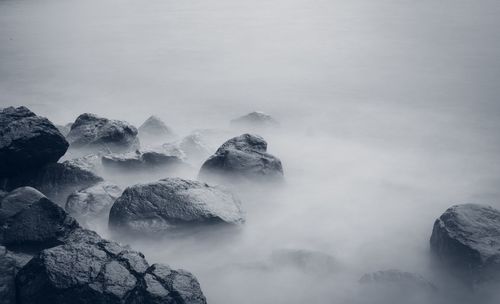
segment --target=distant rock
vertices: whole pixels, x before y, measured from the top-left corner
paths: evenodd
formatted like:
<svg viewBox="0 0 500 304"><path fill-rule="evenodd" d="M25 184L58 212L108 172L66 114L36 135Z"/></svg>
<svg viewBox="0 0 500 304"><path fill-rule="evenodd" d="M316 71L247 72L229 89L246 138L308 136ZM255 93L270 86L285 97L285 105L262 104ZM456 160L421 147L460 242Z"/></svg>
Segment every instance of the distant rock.
<svg viewBox="0 0 500 304"><path fill-rule="evenodd" d="M92 154L88 154L81 156L79 156L74 158L70 158L64 161L66 164L77 167L83 170L89 171L95 174L99 175L100 172L102 168L102 164L101 159L103 155L99 153L90 153Z"/></svg>
<svg viewBox="0 0 500 304"><path fill-rule="evenodd" d="M110 209L114 202L122 193L122 189L116 185L108 182L102 182L95 185L76 192L70 195L66 203L65 209L69 214L78 219L80 223L85 224L93 220L101 218L107 218Z"/></svg>
<svg viewBox="0 0 500 304"><path fill-rule="evenodd" d="M11 190L25 186L30 186L37 189L50 199L63 206L66 202L68 196L75 191L88 187L102 181L102 178L91 172L73 163L67 162L57 163L47 165L40 169L35 171L24 172L16 177L0 180L0 184L4 189Z"/></svg>
<svg viewBox="0 0 500 304"><path fill-rule="evenodd" d="M73 123L68 123L65 125L55 125L59 131L60 131L63 136L67 136L69 133L71 129L71 127Z"/></svg>
<svg viewBox="0 0 500 304"><path fill-rule="evenodd" d="M187 160L195 163L200 162L207 158L210 154L212 150L209 143L205 140L202 134L198 132L196 132L182 138L178 145L180 149L185 153Z"/></svg>
<svg viewBox="0 0 500 304"><path fill-rule="evenodd" d="M271 261L274 266L281 267L291 267L296 268L308 274L323 275L330 275L334 273L338 270L339 266L335 258L328 254L322 252L302 249L281 249L273 252L271 256Z"/></svg>
<svg viewBox="0 0 500 304"><path fill-rule="evenodd" d="M42 251L20 270L16 278L19 302L31 304L40 303L68 304L73 303L79 304L88 303L131 303L206 304L206 300L196 278L188 272L181 270L173 270L167 266L158 264L150 266L141 253L123 247L118 244L103 239L93 232L86 230L78 229L69 236L64 244Z"/></svg>
<svg viewBox="0 0 500 304"><path fill-rule="evenodd" d="M67 138L72 148L91 150L107 150L113 152L123 152L139 148L138 132L136 128L127 122L103 118L93 114L85 113L78 117L72 126Z"/></svg>
<svg viewBox="0 0 500 304"><path fill-rule="evenodd" d="M125 154L116 154L106 155L102 157L102 164L104 168L111 169L117 169L121 171L130 171L134 172L138 170L163 170L168 167L175 168L185 165L183 161L177 157L158 152L150 151L138 151Z"/></svg>
<svg viewBox="0 0 500 304"><path fill-rule="evenodd" d="M360 279L360 283L364 284L381 285L386 285L384 286L392 285L400 290L413 290L417 289L425 291L430 291L432 292L437 291L437 287L433 284L420 275L415 273L405 272L398 270L393 269L389 270L378 271L373 273L364 274Z"/></svg>
<svg viewBox="0 0 500 304"><path fill-rule="evenodd" d="M7 219L13 216L27 207L45 197L42 193L35 189L31 187L20 187L7 194L4 198L0 200L0 225L4 223Z"/></svg>
<svg viewBox="0 0 500 304"><path fill-rule="evenodd" d="M59 131L48 119L38 116L25 107L10 107L0 110L0 177L12 176L24 171L36 169L48 164L57 162L65 153L68 148L68 143Z"/></svg>
<svg viewBox="0 0 500 304"><path fill-rule="evenodd" d="M267 142L260 136L248 134L244 134L233 138L225 142L202 166L199 175L199 179L225 183L232 183L246 180L262 182L263 181L283 181L283 171L281 161L276 157L267 153Z"/></svg>
<svg viewBox="0 0 500 304"><path fill-rule="evenodd" d="M170 140L175 137L175 133L159 118L155 116L151 116L140 126L138 130L139 132L139 136L142 142L150 143L159 142L163 141Z"/></svg>
<svg viewBox="0 0 500 304"><path fill-rule="evenodd" d="M430 241L431 249L442 261L451 266L462 270L466 272L466 277L475 280L500 279L500 211L491 207L474 204L454 205L448 209L435 221Z"/></svg>
<svg viewBox="0 0 500 304"><path fill-rule="evenodd" d="M168 178L152 183L135 185L126 189L121 196L115 202L110 211L109 226L116 231L129 231L141 233L162 232L177 228L192 227L211 224L238 224L244 221L243 214L240 207L240 202L230 193L215 187L210 186L204 183L176 178Z"/></svg>
<svg viewBox="0 0 500 304"><path fill-rule="evenodd" d="M235 119L231 120L231 125L240 127L261 128L275 127L279 126L279 122L269 115L262 112L255 111Z"/></svg>

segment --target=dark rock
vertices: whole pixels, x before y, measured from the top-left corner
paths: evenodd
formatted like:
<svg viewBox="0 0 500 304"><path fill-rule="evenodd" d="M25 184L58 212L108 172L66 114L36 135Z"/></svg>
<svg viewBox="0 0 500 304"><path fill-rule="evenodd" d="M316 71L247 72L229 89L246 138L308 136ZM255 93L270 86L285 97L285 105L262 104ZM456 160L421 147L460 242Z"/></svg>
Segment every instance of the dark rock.
<svg viewBox="0 0 500 304"><path fill-rule="evenodd" d="M27 207L45 197L42 193L35 189L31 187L20 187L7 194L0 202L0 226L9 218L13 216Z"/></svg>
<svg viewBox="0 0 500 304"><path fill-rule="evenodd" d="M66 203L65 210L71 215L78 219L80 223L86 223L97 218L107 217L110 209L114 202L122 193L122 189L114 184L106 182L103 182L76 192L70 195Z"/></svg>
<svg viewBox="0 0 500 304"><path fill-rule="evenodd" d="M72 193L76 191L90 186L102 181L102 178L87 170L71 162L65 161L66 162L50 164L38 170L34 171L25 172L13 178L5 179L1 181L3 188L9 190L24 186L30 186L37 189L49 198L62 206L66 203L67 197Z"/></svg>
<svg viewBox="0 0 500 304"><path fill-rule="evenodd" d="M174 133L162 120L155 116L151 116L139 127L138 131L142 142L150 142L163 141L171 139L175 137Z"/></svg>
<svg viewBox="0 0 500 304"><path fill-rule="evenodd" d="M135 185L126 189L121 196L115 202L110 212L109 227L117 231L123 230L142 233L167 231L176 228L221 223L237 224L244 221L239 201L230 193L204 183L176 178L168 178L152 183Z"/></svg>
<svg viewBox="0 0 500 304"><path fill-rule="evenodd" d="M121 171L125 170L130 170L134 172L138 170L163 170L167 167L180 167L185 165L183 161L177 157L164 154L159 152L149 151L137 151L134 153L130 153L117 155L117 154L102 156L102 163L105 169L117 169Z"/></svg>
<svg viewBox="0 0 500 304"><path fill-rule="evenodd" d="M46 198L42 198L18 212L6 220L2 228L3 236L2 243L8 247L21 248L28 250L36 250L40 248L48 248L61 243L67 235L79 227L79 224L60 207Z"/></svg>
<svg viewBox="0 0 500 304"><path fill-rule="evenodd" d="M231 120L231 125L241 127L259 128L276 127L280 124L271 116L262 112L252 112L248 114L240 117L236 119Z"/></svg>
<svg viewBox="0 0 500 304"><path fill-rule="evenodd" d="M494 278L496 279L500 278L500 211L491 207L474 204L466 204L462 205L456 205L449 208L435 221L430 242L431 250L446 264L458 269L465 271L467 277L477 280L486 280Z"/></svg>
<svg viewBox="0 0 500 304"><path fill-rule="evenodd" d="M16 266L16 261L12 258L8 256L6 248L0 245L0 304L16 304L15 281L15 276L17 271Z"/></svg>
<svg viewBox="0 0 500 304"><path fill-rule="evenodd" d="M115 120L99 117L93 114L85 113L78 117L72 126L67 138L72 148L88 149L93 150L108 150L112 152L123 152L139 148L138 132L136 128L128 123L123 121Z"/></svg>
<svg viewBox="0 0 500 304"><path fill-rule="evenodd" d="M47 164L57 162L65 153L68 148L68 143L59 131L48 119L36 115L28 109L24 107L8 107L0 111L0 177L11 176L27 170L31 170L39 168Z"/></svg>
<svg viewBox="0 0 500 304"><path fill-rule="evenodd" d="M199 178L205 180L211 180L222 183L227 182L232 183L244 180L259 181L283 181L283 171L281 161L274 156L267 153L267 143L261 136L245 134L226 141L202 166L199 174Z"/></svg>
<svg viewBox="0 0 500 304"><path fill-rule="evenodd" d="M102 239L96 234L88 230L78 229L68 237L65 244L42 251L20 270L16 278L16 282L19 301L26 304L37 303L66 304L95 303L127 303L131 304L148 303L182 304L193 303L205 304L206 300L195 277L184 271L171 270L168 266L158 265L149 266L141 253L123 247L116 243Z"/></svg>
<svg viewBox="0 0 500 304"><path fill-rule="evenodd" d="M282 267L291 267L296 268L308 274L323 275L332 275L339 267L335 258L328 254L322 252L309 250L299 249L294 250L292 249L282 249L273 252L271 256L271 262L273 266Z"/></svg>

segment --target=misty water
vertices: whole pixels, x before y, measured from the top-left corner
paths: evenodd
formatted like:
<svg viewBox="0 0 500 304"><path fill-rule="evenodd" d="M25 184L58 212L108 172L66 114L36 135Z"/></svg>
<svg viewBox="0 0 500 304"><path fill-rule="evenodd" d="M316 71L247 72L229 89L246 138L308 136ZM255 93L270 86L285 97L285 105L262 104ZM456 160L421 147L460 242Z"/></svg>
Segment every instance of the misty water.
<svg viewBox="0 0 500 304"><path fill-rule="evenodd" d="M398 269L421 274L439 287L445 303L499 303L499 295L489 290L472 292L437 270L430 257L429 240L434 220L452 204L475 202L500 208L500 99L499 22L500 5L499 1L321 0L272 0L268 1L214 0L196 1L66 0L0 0L0 106L23 105L61 125L72 121L81 113L90 112L140 125L151 113L159 116L181 136L201 128L219 129L226 140L244 131L229 128L229 120L255 110L261 110L281 121L281 128L260 134L268 141L268 151L282 160L286 179L284 187L251 187L237 190L248 220L239 228L204 231L193 234L125 240L134 248L143 252L151 263L160 262L191 271L197 276L209 303L355 303L366 300L358 280L364 273L387 269ZM284 249L318 251L332 256L336 263L327 271L312 271L291 265L280 265L271 255ZM108 176L107 178L126 186L159 176ZM92 227L104 236L114 238L103 224ZM218 138L211 141L213 152L224 140ZM196 178L197 170L182 173L184 177Z"/></svg>

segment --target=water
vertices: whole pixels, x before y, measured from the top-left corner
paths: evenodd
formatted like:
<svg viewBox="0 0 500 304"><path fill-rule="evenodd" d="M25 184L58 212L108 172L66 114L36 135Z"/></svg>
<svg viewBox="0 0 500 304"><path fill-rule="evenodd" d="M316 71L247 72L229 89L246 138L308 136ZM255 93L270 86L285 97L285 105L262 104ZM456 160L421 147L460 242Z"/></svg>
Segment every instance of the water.
<svg viewBox="0 0 500 304"><path fill-rule="evenodd" d="M240 192L248 222L240 229L163 240L131 240L133 247L144 252L151 262L161 262L190 270L198 277L210 303L348 303L359 291L358 279L365 272L394 268L420 273L441 286L447 284L435 272L429 258L428 241L435 218L453 204L467 202L485 203L500 208L499 116L500 36L498 32L500 5L497 1L315 0L242 1L238 0L176 1L149 1L1 0L0 5L0 106L23 105L59 124L69 122L82 112L93 112L107 117L127 120L138 125L151 114L158 115L182 135L198 128L227 128L230 119L254 110L264 110L281 121L281 129L264 135L270 152L283 160L287 184L283 189ZM334 256L339 267L329 275L310 274L293 267L264 269L272 252L284 248L316 250ZM444 287L449 302L468 301L466 294ZM480 301L495 303L494 295ZM106 235L105 228L95 227Z"/></svg>

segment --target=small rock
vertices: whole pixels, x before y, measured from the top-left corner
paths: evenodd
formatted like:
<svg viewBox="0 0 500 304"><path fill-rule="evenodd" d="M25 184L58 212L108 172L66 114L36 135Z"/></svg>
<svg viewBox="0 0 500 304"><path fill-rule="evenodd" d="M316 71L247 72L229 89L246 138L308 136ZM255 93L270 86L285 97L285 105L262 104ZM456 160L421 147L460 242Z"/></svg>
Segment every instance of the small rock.
<svg viewBox="0 0 500 304"><path fill-rule="evenodd" d="M248 114L235 119L231 120L231 125L233 126L255 128L264 128L275 127L279 126L278 121L271 116L262 112L255 111Z"/></svg>
<svg viewBox="0 0 500 304"><path fill-rule="evenodd" d="M141 142L149 143L161 141L165 142L165 141L170 139L175 138L175 134L162 120L155 116L151 116L138 128L140 139L141 137Z"/></svg>

